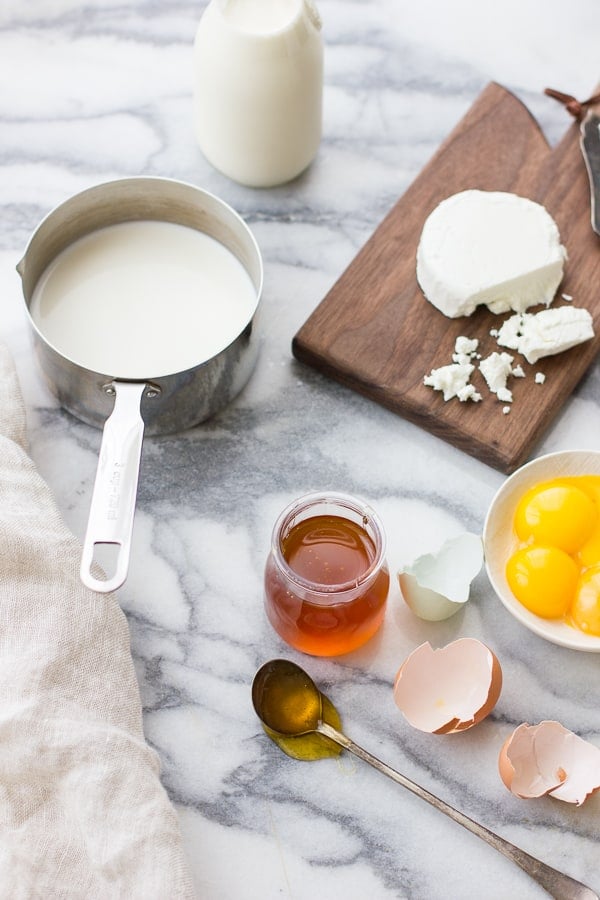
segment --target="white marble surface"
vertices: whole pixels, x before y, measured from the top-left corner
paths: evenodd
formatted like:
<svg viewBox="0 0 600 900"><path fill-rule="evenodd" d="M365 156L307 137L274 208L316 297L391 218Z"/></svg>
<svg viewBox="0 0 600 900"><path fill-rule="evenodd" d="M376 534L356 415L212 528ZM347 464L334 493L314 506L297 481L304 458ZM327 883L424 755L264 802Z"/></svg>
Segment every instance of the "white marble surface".
<svg viewBox="0 0 600 900"><path fill-rule="evenodd" d="M101 435L58 409L33 366L15 266L32 231L48 209L84 187L115 177L143 173L180 177L215 192L242 212L257 237L265 260L265 340L258 368L243 394L222 415L188 434L146 440L130 576L118 597L128 617L144 708L146 735L162 759L164 784L177 806L199 896L211 900L274 898L378 898L533 900L546 894L489 847L375 772L344 757L310 764L292 761L264 736L250 704L250 683L258 666L279 654L301 661L339 708L348 734L414 779L530 852L600 889L597 842L600 796L579 809L548 799L525 803L509 794L499 780L495 761L504 738L519 722L554 718L599 745L598 657L557 648L525 631L508 616L481 573L466 611L438 626L414 619L393 587L383 630L365 649L335 661L305 659L283 645L263 617L261 573L275 516L288 500L310 489L333 488L360 494L375 504L387 527L391 568L463 529L478 531L502 475L295 362L290 353L292 336L489 79L498 80L525 100L554 142L568 124L564 111L541 94L547 84L586 97L598 80L598 0L506 0L495 4L470 0L320 0L326 46L324 139L317 160L301 180L270 192L239 187L211 168L194 144L191 111L191 44L204 3L95 0L3 1L0 16L0 235L1 335L15 354L29 412L32 455L52 487L69 525L83 537ZM461 736L434 738L410 729L392 703L391 683L406 654L425 639L439 646L458 636L480 637L494 649L503 664L505 685L498 705L486 723ZM536 452L575 447L600 448L600 367L594 365Z"/></svg>

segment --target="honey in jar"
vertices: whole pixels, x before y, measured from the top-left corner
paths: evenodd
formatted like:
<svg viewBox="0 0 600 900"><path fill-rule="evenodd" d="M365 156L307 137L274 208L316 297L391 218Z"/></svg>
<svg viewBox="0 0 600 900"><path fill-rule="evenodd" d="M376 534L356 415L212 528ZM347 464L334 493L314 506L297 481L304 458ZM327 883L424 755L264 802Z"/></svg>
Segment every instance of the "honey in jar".
<svg viewBox="0 0 600 900"><path fill-rule="evenodd" d="M383 621L389 586L389 573L385 560L385 536L376 513L362 501L344 494L307 494L293 503L281 514L274 528L271 549L265 572L265 607L270 623L286 643L305 653L320 656L336 656L357 649L374 635Z"/></svg>

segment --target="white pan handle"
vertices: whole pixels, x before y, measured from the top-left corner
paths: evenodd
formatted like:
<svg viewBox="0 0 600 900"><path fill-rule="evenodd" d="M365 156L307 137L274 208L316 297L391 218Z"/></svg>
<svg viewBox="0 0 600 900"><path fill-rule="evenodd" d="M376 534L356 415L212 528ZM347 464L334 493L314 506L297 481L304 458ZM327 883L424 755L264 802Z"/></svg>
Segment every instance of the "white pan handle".
<svg viewBox="0 0 600 900"><path fill-rule="evenodd" d="M128 568L144 428L144 423L140 413L140 406L143 393L150 386L145 383L115 382L108 386L108 390L115 393L115 403L113 411L105 423L82 558L80 571L81 579L86 586L98 592L107 593L120 587L125 581ZM95 546L104 544L115 545L116 555L116 565L114 571L105 579L96 578L92 573Z"/></svg>

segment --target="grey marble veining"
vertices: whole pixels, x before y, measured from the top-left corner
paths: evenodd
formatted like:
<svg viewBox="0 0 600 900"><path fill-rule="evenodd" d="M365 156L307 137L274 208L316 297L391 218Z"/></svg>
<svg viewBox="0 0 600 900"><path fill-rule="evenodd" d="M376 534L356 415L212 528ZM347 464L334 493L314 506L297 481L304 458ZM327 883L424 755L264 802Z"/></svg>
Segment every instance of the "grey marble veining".
<svg viewBox="0 0 600 900"><path fill-rule="evenodd" d="M263 734L249 702L252 675L264 660L283 654L304 664L338 708L349 736L472 817L600 891L597 841L600 798L592 798L579 810L549 798L524 804L506 791L497 774L497 754L508 733L520 722L553 718L599 744L598 658L555 647L525 631L503 610L482 571L465 611L439 625L420 622L407 610L393 582L383 630L365 648L335 661L304 658L282 645L262 613L262 572L274 519L288 500L310 489L332 488L359 494L372 502L385 522L391 570L462 530L480 531L489 504L502 475L291 359L292 336L489 80L508 86L528 105L554 143L569 124L565 112L541 93L548 84L585 97L598 81L599 12L596 0L479 3L472 0L320 0L326 47L323 143L314 165L294 183L267 191L240 187L215 171L203 158L193 138L191 46L204 3L40 0L33 4L5 0L0 11L0 241L1 335L15 354L28 408L32 454L74 532L83 537L101 435L59 409L40 378L31 355L15 265L40 218L68 196L101 180L141 173L186 179L221 196L244 216L258 240L265 261L264 341L257 369L245 390L221 415L189 433L145 442L130 577L118 596L128 618L144 708L146 736L161 756L164 785L177 806L199 896L208 900L342 898L437 900L542 898L545 892L498 854L415 798L348 756L306 765L287 758ZM475 636L492 646L504 668L504 691L491 717L469 733L435 738L410 729L394 706L390 685L404 656L425 639L438 646L460 636ZM574 447L600 448L600 367L593 365L535 453Z"/></svg>

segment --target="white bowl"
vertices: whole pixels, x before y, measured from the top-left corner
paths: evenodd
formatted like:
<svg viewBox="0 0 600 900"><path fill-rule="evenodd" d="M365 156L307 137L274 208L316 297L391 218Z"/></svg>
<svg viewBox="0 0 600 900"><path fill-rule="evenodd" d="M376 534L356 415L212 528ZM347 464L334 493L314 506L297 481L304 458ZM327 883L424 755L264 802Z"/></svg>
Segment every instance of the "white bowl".
<svg viewBox="0 0 600 900"><path fill-rule="evenodd" d="M485 520L483 537L486 569L492 585L502 603L515 618L533 632L551 642L569 648L591 652L600 652L600 636L588 635L560 619L544 619L530 612L514 597L508 585L505 572L507 560L518 547L519 541L514 531L513 520L516 507L520 498L527 489L543 481L566 476L589 475L600 475L600 452L580 450L553 453L537 458L518 469L506 480L493 499Z"/></svg>

